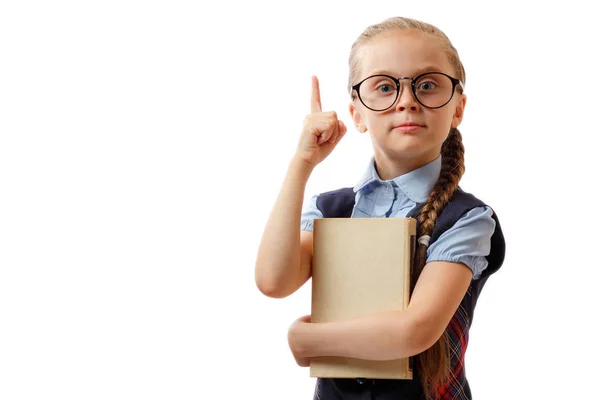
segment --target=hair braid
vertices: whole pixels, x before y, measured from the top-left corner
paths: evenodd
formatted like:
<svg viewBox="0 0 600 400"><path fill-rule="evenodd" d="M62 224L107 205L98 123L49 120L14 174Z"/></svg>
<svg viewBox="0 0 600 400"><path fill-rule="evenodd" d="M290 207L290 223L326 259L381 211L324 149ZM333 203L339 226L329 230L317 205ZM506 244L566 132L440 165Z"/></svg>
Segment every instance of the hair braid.
<svg viewBox="0 0 600 400"><path fill-rule="evenodd" d="M464 147L462 143L462 137L458 129L452 128L442 147L442 165L439 178L428 198L418 217L419 227L418 237L425 235L432 235L434 226L438 216L451 199L465 170L464 163ZM441 338L430 348L416 357L421 373L424 388L428 388L449 378L450 372L450 360L447 352L449 336L446 330ZM416 282L426 263L427 253L427 246L423 244L418 245L415 267L412 282Z"/></svg>

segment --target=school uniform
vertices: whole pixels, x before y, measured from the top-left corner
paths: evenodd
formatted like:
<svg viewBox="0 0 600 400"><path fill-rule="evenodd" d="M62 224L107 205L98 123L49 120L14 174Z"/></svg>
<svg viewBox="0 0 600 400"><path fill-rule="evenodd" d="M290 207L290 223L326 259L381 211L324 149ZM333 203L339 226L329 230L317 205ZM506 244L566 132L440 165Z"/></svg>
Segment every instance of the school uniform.
<svg viewBox="0 0 600 400"><path fill-rule="evenodd" d="M472 399L464 368L464 357L468 341L468 333L477 299L482 288L488 277L499 269L504 259L504 240L498 219L493 210L474 196L459 189L438 217L427 252L427 262L440 261L462 263L473 271L473 278L465 296L447 328L451 337L451 366L454 378L450 383L434 389L434 399ZM438 179L441 169L441 155L435 160L415 170L390 180L381 180L376 171L374 157L370 161L364 175L353 188L344 188L313 196L302 213L301 230L312 231L314 219L328 217L377 218L393 218L416 217ZM339 399L347 400L370 399L424 399L418 371L415 367L412 380L390 380L322 378L317 380L314 398L322 400Z"/></svg>

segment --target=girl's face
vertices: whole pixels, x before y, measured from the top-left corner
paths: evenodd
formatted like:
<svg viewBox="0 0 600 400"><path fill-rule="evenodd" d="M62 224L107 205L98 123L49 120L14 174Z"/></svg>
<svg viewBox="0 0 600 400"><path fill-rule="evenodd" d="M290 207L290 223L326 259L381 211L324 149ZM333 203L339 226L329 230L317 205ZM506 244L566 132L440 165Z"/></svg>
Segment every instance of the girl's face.
<svg viewBox="0 0 600 400"><path fill-rule="evenodd" d="M409 80L401 80L401 92L393 106L385 111L373 111L364 106L357 96L350 106L350 112L356 127L361 132L370 132L374 148L374 154L377 165L382 166L393 164L409 165L413 167L418 167L434 160L438 155L451 127L456 128L461 122L467 97L459 93L457 88L450 102L441 108L435 109L426 108L415 100ZM396 78L405 77L415 77L425 72L439 71L458 79L449 61L441 40L429 34L414 30L394 30L380 35L362 45L359 51L359 79L355 84L372 75L385 74ZM400 126L409 123L420 125L412 128ZM392 177L381 177L385 179Z"/></svg>

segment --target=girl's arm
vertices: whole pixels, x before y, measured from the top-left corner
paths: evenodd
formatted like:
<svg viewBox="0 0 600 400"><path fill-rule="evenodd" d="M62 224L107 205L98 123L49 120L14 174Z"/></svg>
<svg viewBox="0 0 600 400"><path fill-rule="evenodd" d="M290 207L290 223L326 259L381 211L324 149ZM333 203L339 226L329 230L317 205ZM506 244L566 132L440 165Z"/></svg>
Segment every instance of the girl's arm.
<svg viewBox="0 0 600 400"><path fill-rule="evenodd" d="M478 279L487 265L486 257L491 251L491 238L497 225L492 217L493 212L488 206L475 208L468 212L428 248L427 257L428 261L418 279L407 308L402 311L374 314L339 322L325 323L308 323L306 318L296 321L289 330L289 343L294 355L308 358L327 355L376 360L386 360L402 358L419 354L433 345L441 336L451 320L467 290L472 279Z"/></svg>
<svg viewBox="0 0 600 400"><path fill-rule="evenodd" d="M289 339L294 355L303 358L311 358L319 356L337 356L371 360L390 360L409 357L421 353L430 347L440 338L458 307L468 288L472 278L472 272L465 264L437 261L427 263L420 275L406 310L373 314L337 322L317 323L298 322L292 325L289 332Z"/></svg>
<svg viewBox="0 0 600 400"><path fill-rule="evenodd" d="M294 292L309 279L312 256L312 232L301 232L300 225L303 199L307 181L314 167L324 160L333 150L347 131L343 122L338 120L335 112L322 112L319 85L317 78L312 76L311 113L306 117L296 153L289 166L279 195L266 225L259 248L255 268L255 278L257 286L261 292L270 297L284 297Z"/></svg>
<svg viewBox="0 0 600 400"><path fill-rule="evenodd" d="M257 286L261 292L270 297L285 297L294 292L307 281L310 276L310 270L312 255L312 232L300 231L300 223L305 187L313 167L299 159L294 158L290 164L281 190L267 222L259 248L255 269L255 277Z"/></svg>

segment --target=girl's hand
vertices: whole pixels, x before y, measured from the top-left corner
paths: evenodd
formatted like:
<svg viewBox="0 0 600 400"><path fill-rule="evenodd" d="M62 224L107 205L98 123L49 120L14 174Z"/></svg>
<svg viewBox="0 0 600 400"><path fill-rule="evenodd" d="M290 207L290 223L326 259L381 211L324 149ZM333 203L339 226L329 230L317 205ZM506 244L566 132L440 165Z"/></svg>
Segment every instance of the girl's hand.
<svg viewBox="0 0 600 400"><path fill-rule="evenodd" d="M306 315L296 320L290 327L288 333L288 343L293 355L298 365L302 367L308 367L310 364L310 359L302 355L301 341L302 341L303 330L305 329L307 324L311 322L311 315Z"/></svg>
<svg viewBox="0 0 600 400"><path fill-rule="evenodd" d="M312 80L311 113L304 119L304 126L296 153L296 157L313 167L325 159L332 151L347 131L345 124L337 118L337 114L333 111L329 112L322 112L318 79L313 75Z"/></svg>

